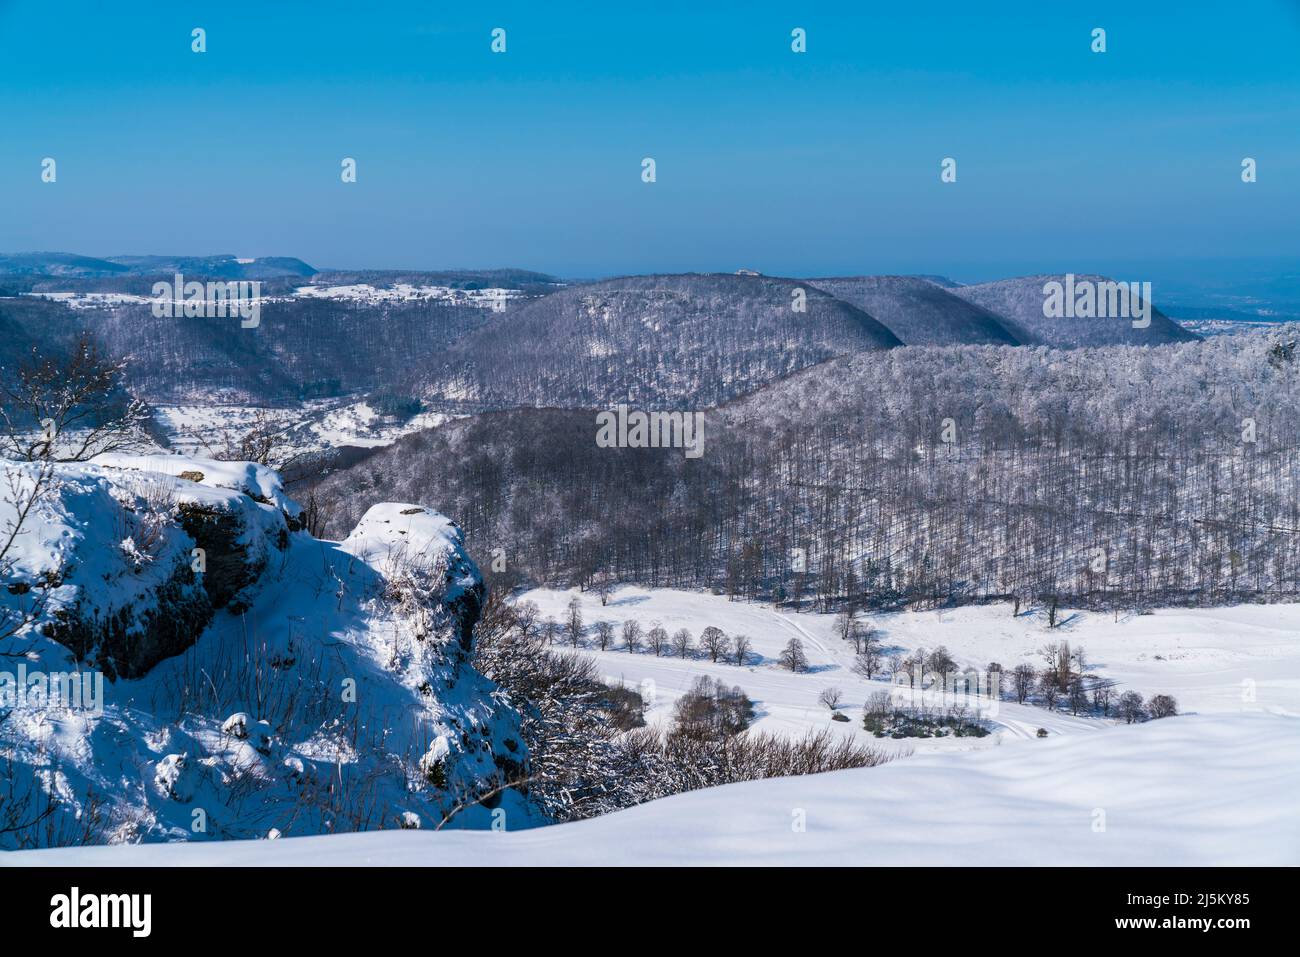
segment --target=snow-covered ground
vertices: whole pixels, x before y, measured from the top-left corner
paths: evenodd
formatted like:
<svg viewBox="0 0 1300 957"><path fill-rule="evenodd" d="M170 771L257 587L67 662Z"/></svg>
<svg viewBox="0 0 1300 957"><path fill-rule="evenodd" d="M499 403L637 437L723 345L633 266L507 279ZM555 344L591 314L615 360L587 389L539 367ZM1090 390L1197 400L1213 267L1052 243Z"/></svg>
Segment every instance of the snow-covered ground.
<svg viewBox="0 0 1300 957"><path fill-rule="evenodd" d="M868 742L925 751L995 747L999 738L1035 736L1041 726L1051 734L1090 734L1111 728L1112 722L1002 700L989 715L997 730L990 738L945 738L892 742L875 738L861 728L861 708L870 693L890 688L884 678L868 681L853 672L854 648L835 634L835 616L790 611L699 592L625 587L617 589L603 607L595 592L533 590L517 599L536 602L543 616L564 621L569 600L577 595L588 631L598 621L637 620L646 629L659 622L670 633L685 627L698 644L693 658L656 657L646 649L629 654L617 636L612 650L597 651L588 637L581 650L595 658L607 680L641 688L652 701L646 718L658 724L670 721L674 703L702 673L742 688L757 705L757 730L793 734L826 727ZM1250 605L1225 608L1159 610L1147 616L1064 611L1058 628L1049 628L1045 616L1032 610L1013 618L1011 605L997 604L951 610L867 615L861 620L879 631L885 650L946 647L960 665L981 669L996 660L1008 671L1024 661L1042 668L1037 650L1049 642L1065 640L1086 651L1090 670L1144 696L1171 694L1184 712L1235 713L1262 711L1300 717L1300 605ZM699 632L709 625L749 637L757 660L744 667L706 660L698 647ZM776 662L789 639L801 639L810 668L794 675ZM841 689L849 722L834 722L817 697L827 686Z"/></svg>
<svg viewBox="0 0 1300 957"><path fill-rule="evenodd" d="M1300 816L1295 813L1300 786L1300 720L1271 713L1186 716L1113 729L1109 734L1008 741L998 747L972 753L917 756L875 768L745 783L684 794L588 821L515 832L393 831L282 840L73 849L12 854L5 862L16 865L723 865L1300 865Z"/></svg>
<svg viewBox="0 0 1300 957"><path fill-rule="evenodd" d="M960 665L1040 663L1037 648L1060 639L1086 650L1090 669L1148 697L1158 693L1176 696L1184 715L1133 725L1001 701L989 718L995 732L986 738L878 739L861 728L861 707L869 693L890 687L883 679L868 681L850 671L854 649L835 635L835 618L693 592L621 587L603 605L593 592L534 590L516 599L536 602L544 615L562 621L570 598L578 596L585 622L637 620L645 627L687 628L696 640L707 625L750 637L754 658L744 666L676 658L623 650L595 651L589 634L580 652L594 657L607 679L637 686L651 696L650 722L669 722L673 703L701 673L741 686L757 704L757 730L796 735L821 727L897 752L896 760L875 768L745 783L680 795L589 821L525 830L512 816L506 833L388 831L334 836L22 852L4 857L8 864L163 865L554 865L792 864L813 865L1300 865L1300 605L1163 610L1128 617L1068 611L1054 630L1035 609L1013 617L1009 605L866 615L888 651L946 646ZM802 640L811 669L795 675L775 660L792 636ZM833 722L817 695L828 685L842 689L848 722Z"/></svg>
<svg viewBox="0 0 1300 957"><path fill-rule="evenodd" d="M184 453L201 455L224 448L226 434L236 440L253 427L260 414L286 429L284 442L286 454L305 452L348 446L367 448L386 446L411 433L440 425L450 417L442 413L427 411L408 418L385 417L364 398L352 396L339 399L310 400L290 409L262 408L239 405L169 405L156 407L157 418L176 449Z"/></svg>
<svg viewBox="0 0 1300 957"><path fill-rule="evenodd" d="M415 285L407 283L398 283L377 287L371 284L362 283L347 285L321 286L309 285L295 289L295 296L306 298L324 298L369 303L428 300L442 302L453 305L465 305L483 308L500 308L507 300L517 298L521 295L520 290L503 288L463 289L437 285Z"/></svg>

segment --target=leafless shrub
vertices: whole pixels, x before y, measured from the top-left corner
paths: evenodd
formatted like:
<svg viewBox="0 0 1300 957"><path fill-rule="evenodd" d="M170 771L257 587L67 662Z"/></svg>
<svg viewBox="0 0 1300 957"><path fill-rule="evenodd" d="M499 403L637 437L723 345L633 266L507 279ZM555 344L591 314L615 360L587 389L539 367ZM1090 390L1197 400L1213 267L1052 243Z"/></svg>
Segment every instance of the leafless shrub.
<svg viewBox="0 0 1300 957"><path fill-rule="evenodd" d="M81 334L65 357L40 356L34 348L30 357L13 370L0 370L0 446L9 457L25 461L51 460L60 462L84 461L103 453L126 450L142 446L149 412L142 402L127 397L122 388L127 363L105 357L86 331Z"/></svg>

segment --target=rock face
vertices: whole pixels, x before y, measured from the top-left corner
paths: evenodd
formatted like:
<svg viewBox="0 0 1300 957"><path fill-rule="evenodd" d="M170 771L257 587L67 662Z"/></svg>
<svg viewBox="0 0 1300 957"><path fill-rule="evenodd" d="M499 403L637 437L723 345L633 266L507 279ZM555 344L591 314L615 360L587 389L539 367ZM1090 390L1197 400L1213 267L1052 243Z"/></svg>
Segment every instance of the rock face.
<svg viewBox="0 0 1300 957"><path fill-rule="evenodd" d="M481 573L464 548L462 531L455 523L431 509L416 505L386 503L370 507L340 548L383 570L395 593L407 590L422 602L437 601L454 623L454 634L463 652L467 654L472 650L473 628L479 619L486 592Z"/></svg>
<svg viewBox="0 0 1300 957"><path fill-rule="evenodd" d="M201 475L178 457L105 456L93 463L61 466L42 522L26 531L32 537L11 570L16 584L27 585L55 572L60 583L51 593L48 619L41 623L42 634L71 649L78 663L103 672L110 679L139 677L160 661L188 649L220 609L241 612L272 556L284 552L302 511L284 495L273 472L259 466L214 463L204 466L212 477L205 484L179 475ZM6 465L6 471L16 477L30 474L32 466Z"/></svg>
<svg viewBox="0 0 1300 957"><path fill-rule="evenodd" d="M97 672L106 679L95 711L22 702L0 724L0 766L37 807L52 788L69 835L95 802L108 802L99 842L263 837L272 827L289 836L383 827L488 827L504 811L514 829L541 819L511 784L527 773L517 713L470 664L474 631L486 589L454 523L428 508L395 503L372 507L342 543L312 539L274 473L258 466L165 456L158 459L113 457L59 469L59 485L29 525L26 543L1 580L0 599L12 608L48 591L48 608L20 634L30 672ZM49 837L0 835L0 848ZM203 810L204 832L192 830L195 808ZM29 466L5 464L18 481ZM154 770L123 779L122 767Z"/></svg>

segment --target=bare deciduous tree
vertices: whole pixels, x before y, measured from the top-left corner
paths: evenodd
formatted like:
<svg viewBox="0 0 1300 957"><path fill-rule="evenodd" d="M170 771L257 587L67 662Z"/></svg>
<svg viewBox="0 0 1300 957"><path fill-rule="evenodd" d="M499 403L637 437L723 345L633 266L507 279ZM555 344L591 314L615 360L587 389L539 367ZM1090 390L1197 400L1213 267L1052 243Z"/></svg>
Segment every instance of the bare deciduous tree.
<svg viewBox="0 0 1300 957"><path fill-rule="evenodd" d="M635 653L639 647L642 635L642 629L640 623L634 619L627 619L622 626L622 638L626 649L630 652Z"/></svg>
<svg viewBox="0 0 1300 957"><path fill-rule="evenodd" d="M957 666L955 661L945 647L940 644L926 658L926 666L930 673L938 675L940 679L946 682L947 675L955 671Z"/></svg>
<svg viewBox="0 0 1300 957"><path fill-rule="evenodd" d="M661 624L655 623L647 633L647 643L656 657L661 656L663 652L669 645L669 636L667 631L663 628Z"/></svg>
<svg viewBox="0 0 1300 957"><path fill-rule="evenodd" d="M779 656L780 664L793 672L801 672L807 670L808 664L802 641L798 638L791 638Z"/></svg>
<svg viewBox="0 0 1300 957"><path fill-rule="evenodd" d="M840 688L832 687L827 687L819 694L818 701L827 708L832 711L837 711L843 699L843 694Z"/></svg>
<svg viewBox="0 0 1300 957"><path fill-rule="evenodd" d="M1177 715L1177 704L1175 699L1171 696L1159 694L1152 697L1148 703L1148 711L1151 719L1159 719Z"/></svg>
<svg viewBox="0 0 1300 957"><path fill-rule="evenodd" d="M1135 691L1125 691L1119 698L1117 704L1117 715L1127 724L1142 721L1146 716L1142 695Z"/></svg>
<svg viewBox="0 0 1300 957"><path fill-rule="evenodd" d="M584 632L584 623L581 611L581 602L575 594L568 603L568 614L565 627L567 637L574 648L578 647Z"/></svg>
<svg viewBox="0 0 1300 957"><path fill-rule="evenodd" d="M7 517L0 529L0 581L5 581L8 594L13 599L0 605L0 642L15 636L41 617L50 597L51 590L62 581L63 565L44 571L36 582L14 579L18 541L25 533L24 528L40 505L58 489L58 481L55 466L49 459L40 459L28 465L19 465L6 469L5 486L2 499ZM0 644L0 657L22 657L31 647L10 647Z"/></svg>
<svg viewBox="0 0 1300 957"><path fill-rule="evenodd" d="M708 654L711 662L717 662L719 658L725 656L728 652L730 643L728 638L723 631L715 626L708 626L702 631L699 642Z"/></svg>
<svg viewBox="0 0 1300 957"><path fill-rule="evenodd" d="M882 662L882 658L879 646L872 642L864 642L862 649L856 656L852 669L855 673L869 680L873 679L880 670Z"/></svg>
<svg viewBox="0 0 1300 957"><path fill-rule="evenodd" d="M1061 694L1057 674L1051 670L1046 670L1040 674L1038 689L1044 703L1049 710L1055 710L1056 704Z"/></svg>
<svg viewBox="0 0 1300 957"><path fill-rule="evenodd" d="M1037 677L1036 670L1029 663L1021 663L1012 670L1012 684L1017 703L1024 704L1034 689Z"/></svg>
<svg viewBox="0 0 1300 957"><path fill-rule="evenodd" d="M14 370L0 370L0 445L10 457L24 461L50 460L58 462L85 461L99 454L142 448L148 415L145 404L127 395L122 387L127 363L110 359L103 355L88 333L82 333L65 358L42 357L35 352Z"/></svg>
<svg viewBox="0 0 1300 957"><path fill-rule="evenodd" d="M748 637L742 634L738 634L733 637L731 653L735 664L739 666L744 666L752 648L752 642Z"/></svg>

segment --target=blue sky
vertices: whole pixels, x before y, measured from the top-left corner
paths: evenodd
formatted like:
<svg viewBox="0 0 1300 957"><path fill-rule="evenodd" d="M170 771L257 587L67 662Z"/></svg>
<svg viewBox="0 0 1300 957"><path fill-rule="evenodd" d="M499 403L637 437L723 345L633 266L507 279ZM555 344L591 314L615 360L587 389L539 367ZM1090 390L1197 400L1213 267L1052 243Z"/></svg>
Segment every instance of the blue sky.
<svg viewBox="0 0 1300 957"><path fill-rule="evenodd" d="M55 249L94 255L137 253L297 255L320 267L526 267L577 278L631 272L756 268L774 274L933 272L969 279L1053 269L1117 271L1131 263L1300 256L1300 1L1162 2L622 4L254 3L52 3L0 0L0 251ZM40 182L40 161L48 155L58 161L58 183ZM1240 161L1257 158L1260 182L1241 184ZM358 183L340 183L341 158L357 159ZM940 160L958 160L958 182L940 183ZM208 53L191 53L190 30L207 29ZM494 26L508 30L505 55L488 49ZM807 29L808 53L790 52L793 27ZM1107 53L1089 51L1092 28L1107 29ZM655 157L658 182L641 182L640 162Z"/></svg>

